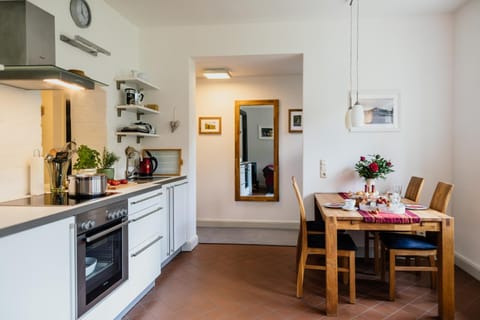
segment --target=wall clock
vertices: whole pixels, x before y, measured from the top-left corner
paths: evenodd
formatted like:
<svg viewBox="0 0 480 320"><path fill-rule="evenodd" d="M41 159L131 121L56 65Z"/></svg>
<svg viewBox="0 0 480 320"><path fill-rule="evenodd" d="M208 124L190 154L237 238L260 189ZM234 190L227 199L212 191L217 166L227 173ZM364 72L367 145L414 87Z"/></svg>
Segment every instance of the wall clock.
<svg viewBox="0 0 480 320"><path fill-rule="evenodd" d="M91 11L89 6L85 0L71 0L70 3L70 13L73 20L78 27L82 28L86 28L90 25L92 16L91 15Z"/></svg>

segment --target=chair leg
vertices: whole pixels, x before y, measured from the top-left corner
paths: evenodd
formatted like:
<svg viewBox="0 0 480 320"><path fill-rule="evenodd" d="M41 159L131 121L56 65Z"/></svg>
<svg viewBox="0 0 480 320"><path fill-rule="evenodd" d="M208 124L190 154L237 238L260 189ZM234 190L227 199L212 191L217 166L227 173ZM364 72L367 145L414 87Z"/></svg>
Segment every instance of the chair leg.
<svg viewBox="0 0 480 320"><path fill-rule="evenodd" d="M390 249L392 250L389 250L389 297L390 301L394 301L395 299L395 267L396 255L395 250Z"/></svg>
<svg viewBox="0 0 480 320"><path fill-rule="evenodd" d="M436 272L430 272L431 276L431 287L433 290L436 289L436 281L438 273ZM435 256L432 255L432 256L427 257L429 258L430 266L433 267L436 265Z"/></svg>
<svg viewBox="0 0 480 320"><path fill-rule="evenodd" d="M355 273L355 252L352 251L349 256L349 295L350 301L348 301L352 304L355 304L356 300L356 294Z"/></svg>
<svg viewBox="0 0 480 320"><path fill-rule="evenodd" d="M349 264L349 258L345 257L339 257L340 261L340 266L345 267L347 267ZM347 285L349 280L349 276L346 272L342 272L342 283L345 285Z"/></svg>
<svg viewBox="0 0 480 320"><path fill-rule="evenodd" d="M364 234L364 251L365 253L364 258L364 262L368 262L370 256L369 243L369 231L365 231Z"/></svg>
<svg viewBox="0 0 480 320"><path fill-rule="evenodd" d="M300 299L303 295L303 288L304 274L305 266L307 258L307 254L306 254L302 252L300 255L300 257L297 269L297 288L296 297Z"/></svg>
<svg viewBox="0 0 480 320"><path fill-rule="evenodd" d="M374 270L376 275L378 275L380 272L380 236L379 232L374 232Z"/></svg>
<svg viewBox="0 0 480 320"><path fill-rule="evenodd" d="M381 252L381 256L380 260L381 264L381 281L385 282L386 261L386 249L382 242L380 250Z"/></svg>
<svg viewBox="0 0 480 320"><path fill-rule="evenodd" d="M297 270L296 270L298 273L298 267L300 259L301 253L301 232L299 232L298 235L296 249L296 264Z"/></svg>

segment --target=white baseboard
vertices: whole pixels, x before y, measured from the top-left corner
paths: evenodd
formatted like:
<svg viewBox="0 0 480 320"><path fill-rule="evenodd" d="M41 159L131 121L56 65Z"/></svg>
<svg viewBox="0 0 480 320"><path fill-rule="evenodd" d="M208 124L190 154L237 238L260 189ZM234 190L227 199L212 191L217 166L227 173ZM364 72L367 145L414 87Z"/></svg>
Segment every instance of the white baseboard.
<svg viewBox="0 0 480 320"><path fill-rule="evenodd" d="M191 251L197 246L199 242L199 238L197 234L195 234L190 240L186 240L188 241L182 246L182 251Z"/></svg>
<svg viewBox="0 0 480 320"><path fill-rule="evenodd" d="M226 221L212 220L199 220L197 223L197 231L200 243L242 244L274 245L291 246L295 246L298 235L298 222L288 221L236 221L230 220Z"/></svg>
<svg viewBox="0 0 480 320"><path fill-rule="evenodd" d="M473 277L478 280L480 280L480 266L464 256L456 252L455 257L455 264L460 268L469 274Z"/></svg>
<svg viewBox="0 0 480 320"><path fill-rule="evenodd" d="M265 229L298 230L299 226L299 221L277 221L255 220L217 220L203 219L201 220L197 220L197 227L203 227L226 228L246 228L257 229L255 228Z"/></svg>

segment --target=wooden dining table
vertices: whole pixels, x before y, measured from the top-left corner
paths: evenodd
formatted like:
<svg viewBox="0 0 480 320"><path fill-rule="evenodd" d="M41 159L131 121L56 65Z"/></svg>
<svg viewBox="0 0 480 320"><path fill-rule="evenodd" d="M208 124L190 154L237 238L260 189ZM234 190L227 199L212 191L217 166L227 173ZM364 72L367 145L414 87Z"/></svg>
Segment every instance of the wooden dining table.
<svg viewBox="0 0 480 320"><path fill-rule="evenodd" d="M395 231L430 231L439 233L437 265L438 269L438 314L441 319L454 319L455 313L454 270L454 219L446 214L430 209L413 211L422 219L419 223L398 224L388 223L367 223L361 214L356 211L346 211L341 209L324 207L326 203L339 202L344 201L339 193L315 193L315 205L317 210L316 219L322 218L325 222L326 270L326 315L331 316L336 316L338 311L337 234L337 230ZM405 199L401 201L407 203L410 201Z"/></svg>

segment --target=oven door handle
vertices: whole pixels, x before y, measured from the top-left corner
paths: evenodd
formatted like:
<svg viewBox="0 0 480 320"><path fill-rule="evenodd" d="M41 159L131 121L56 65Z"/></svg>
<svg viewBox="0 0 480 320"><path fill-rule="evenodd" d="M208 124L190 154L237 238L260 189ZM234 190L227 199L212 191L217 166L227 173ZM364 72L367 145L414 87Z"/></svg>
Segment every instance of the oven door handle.
<svg viewBox="0 0 480 320"><path fill-rule="evenodd" d="M87 237L85 241L88 243L96 240L112 232L121 228L129 223L128 221L125 221L108 229L101 232L90 237Z"/></svg>

